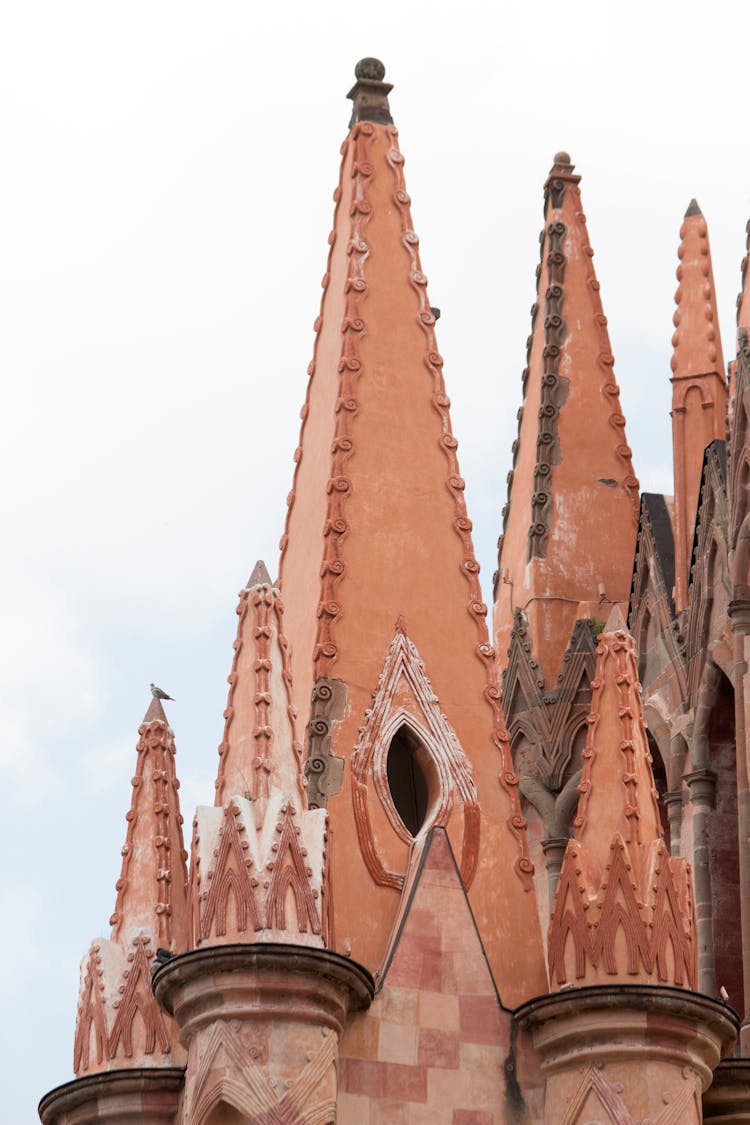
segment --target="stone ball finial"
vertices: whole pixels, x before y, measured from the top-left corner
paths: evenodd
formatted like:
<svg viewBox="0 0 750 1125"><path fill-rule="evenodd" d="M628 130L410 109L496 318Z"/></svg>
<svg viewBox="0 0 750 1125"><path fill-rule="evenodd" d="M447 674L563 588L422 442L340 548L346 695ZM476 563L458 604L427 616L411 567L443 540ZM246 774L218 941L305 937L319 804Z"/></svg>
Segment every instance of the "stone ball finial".
<svg viewBox="0 0 750 1125"><path fill-rule="evenodd" d="M571 164L571 159L569 153L561 151L555 154L553 162L555 164Z"/></svg>
<svg viewBox="0 0 750 1125"><path fill-rule="evenodd" d="M356 65L355 70L355 76L357 80L383 81L385 74L385 66L380 60L370 57L361 59Z"/></svg>

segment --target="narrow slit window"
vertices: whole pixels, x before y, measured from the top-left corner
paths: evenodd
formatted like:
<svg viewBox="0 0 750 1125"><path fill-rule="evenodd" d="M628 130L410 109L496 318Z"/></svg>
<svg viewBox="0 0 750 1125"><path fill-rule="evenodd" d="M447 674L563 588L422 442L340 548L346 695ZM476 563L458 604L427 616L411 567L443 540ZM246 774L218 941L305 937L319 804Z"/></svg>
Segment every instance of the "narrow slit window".
<svg viewBox="0 0 750 1125"><path fill-rule="evenodd" d="M419 760L421 745L417 739L407 727L401 726L392 738L388 752L386 769L389 789L394 806L404 825L412 836L416 836L425 822L429 801L429 789L428 780Z"/></svg>

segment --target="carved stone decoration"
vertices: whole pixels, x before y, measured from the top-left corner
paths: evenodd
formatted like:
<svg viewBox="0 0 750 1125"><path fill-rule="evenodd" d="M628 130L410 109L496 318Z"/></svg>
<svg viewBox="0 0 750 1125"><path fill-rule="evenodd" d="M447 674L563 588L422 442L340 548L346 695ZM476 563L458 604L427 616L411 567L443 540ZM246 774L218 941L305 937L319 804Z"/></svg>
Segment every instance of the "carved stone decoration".
<svg viewBox="0 0 750 1125"><path fill-rule="evenodd" d="M580 1125L584 1121L588 1122L592 1112L604 1111L612 1125L640 1125L641 1119L632 1116L623 1098L623 1083L609 1081L601 1066L591 1066L585 1071L578 1089L568 1105L561 1125ZM688 1120L691 1110L700 1113L700 1088L692 1075L686 1075L683 1086L677 1097L669 1096L659 1113L649 1118L650 1125L681 1125Z"/></svg>
<svg viewBox="0 0 750 1125"><path fill-rule="evenodd" d="M338 1043L349 1013L369 1007L375 989L371 975L353 960L321 949L273 943L243 943L193 951L171 960L156 972L153 983L156 996L176 1021L190 1050L180 1122L184 1125L203 1125L222 1106L231 1117L262 1125L332 1125L336 1119Z"/></svg>
<svg viewBox="0 0 750 1125"><path fill-rule="evenodd" d="M163 1013L156 1002L151 989L151 966L156 951L147 937L140 936L135 938L132 946L128 953L119 991L122 995L111 1003L116 1012L108 1043L109 1058L113 1058L119 1053L129 1060L140 1053L134 1046L134 1024L138 1017L140 1025L139 1034L144 1037L144 1050L147 1055L161 1054L166 1055L170 1052L170 1042Z"/></svg>
<svg viewBox="0 0 750 1125"><path fill-rule="evenodd" d="M329 797L340 791L343 773L344 760L331 754L332 724L343 717L346 699L346 685L340 681L321 678L314 683L311 699L310 719L307 730L307 754L304 771L309 809L325 808Z"/></svg>
<svg viewBox="0 0 750 1125"><path fill-rule="evenodd" d="M74 1044L74 1071L80 1075L119 1066L166 1065L172 1061L173 1048L163 1013L154 999L151 989L151 967L156 948L147 934L137 934L126 952L118 943L101 940L92 944L82 975Z"/></svg>
<svg viewBox="0 0 750 1125"><path fill-rule="evenodd" d="M352 757L352 790L355 820L360 846L371 876L377 884L402 889L405 874L387 870L379 855L368 807L369 791L374 790L396 835L409 845L413 839L394 806L387 775L387 760L392 738L403 725L409 728L427 753L434 769L435 789L419 836L438 825L447 825L454 807L461 806L464 813L464 833L460 864L461 874L467 889L471 884L475 873L479 847L480 811L470 764L465 756L455 733L442 712L415 646L406 634L404 623L400 622L385 659L372 706L366 713Z"/></svg>
<svg viewBox="0 0 750 1125"><path fill-rule="evenodd" d="M320 1045L293 1080L281 1083L274 1080L264 1057L266 1052L251 1046L249 1052L239 1030L233 1030L231 1021L219 1020L213 1024L201 1048L200 1061L195 1080L190 1086L191 1097L185 1108L185 1121L200 1125L219 1104L238 1110L247 1121L264 1121L302 1125L332 1122L336 1119L336 1077L337 1039L335 1033L326 1028L321 1029Z"/></svg>
<svg viewBox="0 0 750 1125"><path fill-rule="evenodd" d="M74 1045L74 1056L73 1067L76 1074L87 1071L93 1062L100 1068L108 1056L108 1033L102 969L102 956L100 943L95 942L91 946L87 963L82 973L82 984L78 1007ZM92 1046L95 1053L95 1059L90 1056Z"/></svg>
<svg viewBox="0 0 750 1125"><path fill-rule="evenodd" d="M694 910L689 870L683 861L671 861L663 839L652 845L641 870L634 873L632 854L619 834L610 845L610 855L598 886L591 881L585 850L574 842L568 845L560 874L550 928L548 949L550 977L557 988L574 981L603 980L607 977L655 977L661 982L695 989L697 976L693 918Z"/></svg>
<svg viewBox="0 0 750 1125"><path fill-rule="evenodd" d="M560 356L567 331L563 317L564 283L566 259L562 246L566 231L565 224L559 219L548 224L546 232L548 284L544 300L544 344L542 355L541 401L538 416L539 420L536 461L534 472L534 489L531 501L531 517L528 558L544 557L551 523L552 508L550 487L553 467L560 459L557 434L559 413L567 397L570 381L559 374Z"/></svg>
<svg viewBox="0 0 750 1125"><path fill-rule="evenodd" d="M562 865L549 928L548 949L550 981L559 988L572 980L589 984L638 979L695 988L697 975L695 906L690 868L684 859L670 858L663 836L638 681L634 642L616 611L598 641L596 666L576 819L576 839L569 842Z"/></svg>
<svg viewBox="0 0 750 1125"><path fill-rule="evenodd" d="M193 847L193 883L197 928L193 935L194 946L219 945L235 941L275 941L322 946L322 901L325 895L326 851L326 816L323 810L298 812L290 800L272 789L263 821L255 822L256 805L236 795L223 809L201 807L197 810Z"/></svg>
<svg viewBox="0 0 750 1125"><path fill-rule="evenodd" d="M533 776L552 794L560 792L566 782L573 757L575 739L584 724L590 701L590 682L593 677L595 662L594 622L589 618L579 619L575 624L554 688L546 689L541 669L533 657L527 631L527 617L521 610L516 610L508 655L508 662L503 674L503 703L512 745L521 733L537 750L532 771L516 763L516 769L522 776Z"/></svg>

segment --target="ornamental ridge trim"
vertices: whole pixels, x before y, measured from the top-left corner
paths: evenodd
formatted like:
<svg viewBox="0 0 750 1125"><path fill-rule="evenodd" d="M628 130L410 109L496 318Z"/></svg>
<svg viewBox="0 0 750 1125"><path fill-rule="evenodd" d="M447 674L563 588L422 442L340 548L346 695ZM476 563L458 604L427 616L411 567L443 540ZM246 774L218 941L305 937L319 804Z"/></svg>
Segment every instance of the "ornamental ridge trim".
<svg viewBox="0 0 750 1125"><path fill-rule="evenodd" d="M462 550L461 570L469 589L468 612L475 624L477 635L475 653L484 668L486 686L483 693L492 713L492 741L500 756L499 781L509 800L511 808L506 824L516 842L517 852L514 869L527 891L533 890L534 868L529 856L525 822L521 809L517 777L513 769L508 734L502 714L500 689L497 679L494 648L489 641L486 622L487 606L483 601L479 577L480 566L475 557L472 540L472 522L468 517L464 495L465 483L460 474L457 454L458 442L452 432L450 416L450 400L446 392L443 374L443 359L437 349L435 330L436 319L431 310L427 294L427 278L422 271L419 253L419 239L413 229L410 208L411 199L406 189L403 171L404 159L398 147L398 130L394 125L384 128L392 143L386 158L394 177L394 202L401 221L402 243L410 262L409 278L418 301L417 322L425 336L427 346L424 363L433 383L432 403L441 420L441 435L438 441L449 468L446 485L454 503L453 527L461 542Z"/></svg>
<svg viewBox="0 0 750 1125"><path fill-rule="evenodd" d="M560 376L559 370L562 347L568 333L562 314L566 260L563 244L567 229L561 220L548 223L546 234L549 249L547 255L547 284L544 307L544 344L542 352L542 371L540 405L538 415L537 451L534 473L534 489L531 501L528 558L544 558L551 526L551 480L553 467L560 459L558 432L559 413L567 398L570 381Z"/></svg>
<svg viewBox="0 0 750 1125"><path fill-rule="evenodd" d="M335 625L342 608L336 597L338 584L344 573L343 548L348 528L345 511L351 483L347 470L354 446L353 427L359 405L356 392L358 380L362 373L361 338L366 329L362 306L368 290L364 268L371 248L364 237L373 207L367 196L368 183L374 172L370 149L375 126L368 122L360 122L353 127L348 141L353 147L352 173L353 195L350 211L350 235L347 248L349 262L346 282L341 351L338 367L339 382L332 449L331 474L326 487L327 499L317 632L313 652L313 676L315 680L327 677L338 653L335 637Z"/></svg>
<svg viewBox="0 0 750 1125"><path fill-rule="evenodd" d="M352 756L352 796L355 822L361 851L370 875L376 884L402 890L406 875L388 870L380 859L368 807L368 789L373 786L388 820L397 836L409 846L413 839L394 806L387 777L387 758L392 738L402 725L410 727L429 754L438 776L439 796L418 835L422 836L433 827L447 825L455 806L460 805L464 812L464 828L460 867L461 877L467 889L472 885L478 861L480 830L480 809L470 763L464 754L456 735L442 712L417 650L400 623L387 654L372 705L366 712ZM410 710L394 706L395 695L404 682L422 721Z"/></svg>
<svg viewBox="0 0 750 1125"><path fill-rule="evenodd" d="M280 573L283 568L283 564L289 539L290 520L296 496L297 480L302 456L303 442L307 418L309 413L312 381L315 375L322 323L322 312L330 281L332 259L335 246L338 215L341 201L345 159L351 139L347 138L341 147L342 160L338 184L333 194L334 206L333 226L328 236L329 251L327 259L326 270L321 281L322 290L319 313L314 323L315 336L312 359L307 369L308 381L304 403L300 411L301 426L298 444L293 456L294 464L292 486L287 498L287 510L284 531L279 542L280 554Z"/></svg>

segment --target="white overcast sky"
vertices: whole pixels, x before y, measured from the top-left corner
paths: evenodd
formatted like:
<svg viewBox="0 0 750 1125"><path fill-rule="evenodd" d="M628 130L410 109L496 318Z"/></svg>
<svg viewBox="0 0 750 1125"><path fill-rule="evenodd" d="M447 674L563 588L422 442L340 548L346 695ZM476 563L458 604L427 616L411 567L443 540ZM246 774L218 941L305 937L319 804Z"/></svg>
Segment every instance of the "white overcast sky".
<svg viewBox="0 0 750 1125"><path fill-rule="evenodd" d="M670 490L669 362L678 231L691 196L697 197L709 222L726 360L734 349L734 312L750 199L747 99L748 6L741 4L651 3L350 2L270 4L7 0L0 13L0 350L2 356L0 622L1 781L0 982L3 1120L31 1124L39 1097L70 1074L78 963L92 938L108 931L138 733L152 679L170 691L186 823L196 802L210 802L234 632L236 595L259 555L275 570L320 292L354 63L372 53L386 63L431 301L443 309L438 331L488 601L534 291L544 181L555 150L568 149L577 164L636 468L644 489Z"/></svg>

